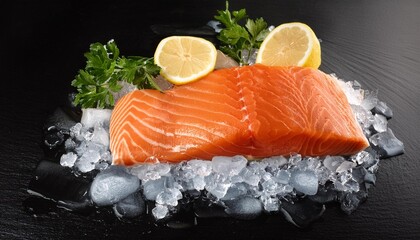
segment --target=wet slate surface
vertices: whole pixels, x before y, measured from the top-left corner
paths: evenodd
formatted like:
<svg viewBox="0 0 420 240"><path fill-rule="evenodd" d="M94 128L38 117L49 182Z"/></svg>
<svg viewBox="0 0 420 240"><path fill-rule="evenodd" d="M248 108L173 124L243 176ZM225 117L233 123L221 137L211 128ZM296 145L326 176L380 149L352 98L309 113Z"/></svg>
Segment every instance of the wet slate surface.
<svg viewBox="0 0 420 240"><path fill-rule="evenodd" d="M246 8L251 17L263 16L272 25L293 21L302 21L310 25L321 39L323 59L321 69L347 80L358 80L365 89L379 89L379 98L390 106L394 115L389 125L395 134L405 145L405 154L381 162L375 185L369 192L368 200L349 216L340 211L338 206L328 207L322 218L306 229L299 229L278 216L267 216L248 221L234 220L229 218L203 219L195 227L187 229L175 229L151 223L150 219L128 222L109 217L107 212L77 214L56 208L48 202L36 203L39 209L30 209L32 199L26 191L37 164L46 156L41 146L43 125L48 115L66 101L66 94L71 91L70 82L84 63L83 54L92 42L105 42L112 38L116 40L123 54L151 56L157 43L163 37L152 32L151 26L173 24L193 26L202 26L214 16L216 9L224 9L224 0L141 1L97 1L89 3L85 1L27 1L17 0L2 8L2 51L1 58L3 91L0 95L0 139L0 158L2 162L0 169L0 239L124 239L133 238L156 239L222 239L226 238L241 239L346 239L350 238L379 239L418 239L420 235L418 224L420 220L420 167L418 156L420 141L420 79L420 16L420 3L414 0L350 1L315 0L309 1L275 1L231 0L231 9Z"/></svg>

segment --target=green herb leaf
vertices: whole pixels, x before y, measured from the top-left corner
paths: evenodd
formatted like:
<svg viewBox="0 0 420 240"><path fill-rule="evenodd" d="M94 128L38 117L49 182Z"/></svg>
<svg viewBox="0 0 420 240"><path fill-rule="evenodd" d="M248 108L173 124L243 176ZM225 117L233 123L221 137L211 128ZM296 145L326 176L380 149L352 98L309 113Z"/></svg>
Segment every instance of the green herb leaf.
<svg viewBox="0 0 420 240"><path fill-rule="evenodd" d="M237 61L242 65L248 64L248 59L243 59L242 53L244 49L249 53L254 49L258 49L269 32L267 27L267 23L262 18L258 18L255 20L249 19L245 9L230 12L228 2L226 2L226 11L218 10L215 19L224 25L224 28L219 32L218 38L221 44L220 50ZM239 22L246 19L246 23L245 26L241 26Z"/></svg>
<svg viewBox="0 0 420 240"><path fill-rule="evenodd" d="M76 87L78 92L75 98L74 103L84 108L111 108L115 105L113 94L121 89L120 81L125 81L137 85L139 89L150 88L160 90L158 86L152 83L154 77L158 75L161 68L154 64L153 58L135 57L119 57L120 52L115 42L112 40L105 45L98 43L94 43L90 45L89 52L84 54L87 60L85 69L80 70L79 73L72 82L72 86Z"/></svg>

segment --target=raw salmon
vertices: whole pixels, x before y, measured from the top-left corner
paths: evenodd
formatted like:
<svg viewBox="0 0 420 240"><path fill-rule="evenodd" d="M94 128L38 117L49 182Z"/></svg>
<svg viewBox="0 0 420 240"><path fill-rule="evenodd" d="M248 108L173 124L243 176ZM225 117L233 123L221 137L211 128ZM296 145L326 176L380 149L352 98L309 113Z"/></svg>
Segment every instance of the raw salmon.
<svg viewBox="0 0 420 240"><path fill-rule="evenodd" d="M253 158L299 153L305 156L348 155L356 153L366 148L368 143L353 113L344 93L334 78L316 69L296 67L271 67L260 65L249 66L217 70L196 82L176 87L163 93L156 90L137 90L123 97L116 105L111 116L110 129L110 148L113 155L113 163L128 165L146 162L178 162L191 159L210 159L214 156L225 156L242 155Z"/></svg>

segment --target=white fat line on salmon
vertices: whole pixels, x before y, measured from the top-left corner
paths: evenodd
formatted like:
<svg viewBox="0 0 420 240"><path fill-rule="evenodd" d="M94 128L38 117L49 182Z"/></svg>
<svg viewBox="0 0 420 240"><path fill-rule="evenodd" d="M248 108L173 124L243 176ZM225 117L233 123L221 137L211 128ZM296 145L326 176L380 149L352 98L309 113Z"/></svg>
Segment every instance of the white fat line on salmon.
<svg viewBox="0 0 420 240"><path fill-rule="evenodd" d="M173 137L174 135L173 133L167 132L162 129L155 127L149 124L142 120L132 112L130 111L127 116L130 116L140 124L152 130L153 131L166 136L169 137Z"/></svg>
<svg viewBox="0 0 420 240"><path fill-rule="evenodd" d="M209 132L205 127L200 126L200 124L192 124L176 121L178 122L171 122L167 121L169 119L167 118L159 117L156 115L152 115L148 114L148 112L138 107L133 105L131 107L140 112L151 117L158 119L165 123L170 124L176 124L188 126L193 127ZM181 114L172 111L166 110L166 111L174 116L179 116L192 119L198 119L204 122L207 122L220 125L223 126L227 126L232 127L231 125L227 124L224 122L218 122L210 121L206 118L198 117L195 115ZM226 135L221 132L216 132L212 131L211 133L215 134L216 136L223 137ZM145 102L143 102L143 105L147 105L153 107L153 106L148 104ZM238 119L233 116L232 117L236 120ZM228 115L225 112L224 116Z"/></svg>
<svg viewBox="0 0 420 240"><path fill-rule="evenodd" d="M133 105L133 98L130 96L128 96L134 93L134 92L128 94L121 99L118 104L118 108L114 108L111 115L111 122L120 122L121 120L121 118L125 117L125 114L121 114L127 111L125 110ZM111 128L110 130L112 130ZM111 125L112 127L112 124Z"/></svg>
<svg viewBox="0 0 420 240"><path fill-rule="evenodd" d="M135 133L146 142L152 145L161 147L167 149L171 149L171 145L165 144L160 143L147 137L139 131L138 131L137 127L135 127L131 122L127 122L123 124L126 125L128 125L134 133ZM127 135L131 137L129 137L132 141L134 144L134 139L133 141L130 134Z"/></svg>
<svg viewBox="0 0 420 240"><path fill-rule="evenodd" d="M199 146L196 144L186 144L184 145L177 145L173 147L172 147L171 151L174 152L182 152L186 151L191 148L195 148Z"/></svg>
<svg viewBox="0 0 420 240"><path fill-rule="evenodd" d="M341 99L343 98L347 100L348 103L348 100L344 92L340 87L337 82L333 81L330 81L335 88L336 89L330 93L335 95L332 96L334 97L323 98L323 104L319 103L319 108L326 111L326 112L330 112L326 109L327 105L330 109L333 108L339 108L340 113L341 112L347 112L346 109L347 109L343 104L342 106L341 101L339 101L333 102L333 98L337 99ZM331 125L333 125L335 130L337 130L337 132L342 132L337 128L337 125L342 125L341 127L344 127L347 133L353 132L349 125L343 125L341 124L337 118L332 118L334 119L329 119L335 122ZM317 92L321 92L322 91L318 89L318 86L313 86L319 91ZM323 80L328 81L327 77ZM348 114L352 114L352 110L351 112L348 112ZM335 117L333 116L330 114L331 117Z"/></svg>
<svg viewBox="0 0 420 240"><path fill-rule="evenodd" d="M161 103L171 104L171 107L180 107L186 109L201 111L209 112L208 109L209 108L205 109L197 107L196 108L196 104L186 105L188 104L181 104L177 101L168 101L161 98L157 98L154 96L146 92L144 94L159 101ZM211 111L211 113L213 113L227 115L227 113L226 112L216 111ZM198 99L192 99L190 100L197 101L201 101ZM206 102L206 103L211 104L210 102ZM188 98L183 98L186 99L190 99ZM181 98L183 97L179 97L177 98ZM146 103L144 102L143 102L141 103ZM218 102L217 104L219 104Z"/></svg>
<svg viewBox="0 0 420 240"><path fill-rule="evenodd" d="M131 144L137 148L135 149L139 149L144 152L147 152L144 148L139 145L131 138L131 135L126 129L122 130L120 134L117 135L115 139L116 142L115 145L111 145L111 152L116 149L119 149L118 153L129 153L131 159L135 159L134 158L131 151L129 149L129 145L127 141L127 139L129 139ZM122 147L125 147L125 152L124 149L121 150ZM118 141L116 139L120 140L122 141ZM126 136L128 137L124 137L124 135ZM120 157L118 156L117 156L118 158Z"/></svg>

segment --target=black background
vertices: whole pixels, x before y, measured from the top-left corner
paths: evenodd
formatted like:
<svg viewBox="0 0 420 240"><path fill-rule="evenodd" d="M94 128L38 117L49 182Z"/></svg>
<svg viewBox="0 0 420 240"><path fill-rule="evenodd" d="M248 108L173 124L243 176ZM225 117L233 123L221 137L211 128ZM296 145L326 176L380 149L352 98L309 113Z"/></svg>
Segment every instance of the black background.
<svg viewBox="0 0 420 240"><path fill-rule="evenodd" d="M379 98L387 103L394 111L394 117L389 124L398 138L404 142L406 151L404 155L381 161L376 186L370 190L368 201L361 205L357 211L348 217L336 207L329 207L319 222L304 230L296 228L278 216L250 222L229 219L206 221L191 229L177 230L146 224L127 223L112 219L84 216L60 210L53 213L34 215L25 212L22 203L29 196L26 190L35 168L43 154L40 144L42 137L42 126L49 114L64 101L67 93L73 90L70 86L71 81L85 62L83 55L91 42L105 42L114 38L123 55L152 56L159 39L150 29L151 24L183 24L202 26L215 15L217 9L224 9L226 2L219 0L94 1L25 1L17 0L1 5L0 56L1 64L0 89L0 239L229 239L420 239L420 166L417 152L420 145L420 16L420 2L416 1L308 0L293 1L267 0L230 0L231 9L246 8L251 18L263 16L269 24L278 25L285 22L296 21L304 22L311 26L321 40L323 62L320 69L328 73L335 73L345 80L358 80L365 89L379 89Z"/></svg>

